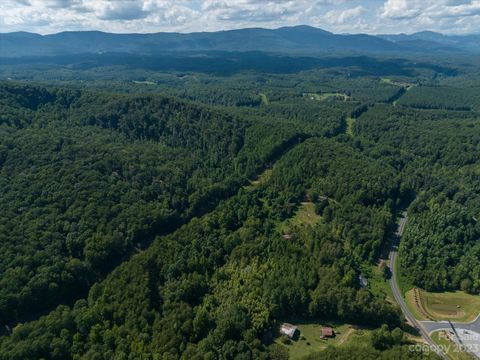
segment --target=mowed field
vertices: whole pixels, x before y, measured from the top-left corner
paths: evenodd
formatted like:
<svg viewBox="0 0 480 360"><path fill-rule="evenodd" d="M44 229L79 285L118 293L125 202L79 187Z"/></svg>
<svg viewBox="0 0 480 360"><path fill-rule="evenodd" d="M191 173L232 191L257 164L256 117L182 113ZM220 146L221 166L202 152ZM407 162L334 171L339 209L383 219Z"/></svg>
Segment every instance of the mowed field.
<svg viewBox="0 0 480 360"><path fill-rule="evenodd" d="M406 294L406 300L414 315L420 320L450 320L460 322L469 322L474 320L480 313L480 296L471 295L461 291L453 292L433 293L418 289L411 289Z"/></svg>

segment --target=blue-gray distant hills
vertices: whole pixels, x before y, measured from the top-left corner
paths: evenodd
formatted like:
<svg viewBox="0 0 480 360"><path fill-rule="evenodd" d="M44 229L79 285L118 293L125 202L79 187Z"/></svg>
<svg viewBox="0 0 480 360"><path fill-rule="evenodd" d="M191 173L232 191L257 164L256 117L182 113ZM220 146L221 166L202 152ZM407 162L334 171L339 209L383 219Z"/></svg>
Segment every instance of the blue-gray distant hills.
<svg viewBox="0 0 480 360"><path fill-rule="evenodd" d="M382 35L376 36L361 34L336 34L309 26L296 26L271 29L252 28L227 31L191 33L117 34L94 31L65 32L44 36L32 33L20 32L0 34L0 57L6 58L30 56L49 56L83 54L118 53L157 55L167 52L214 51L261 51L293 53L368 52L446 52L450 53L467 52L480 52L480 35L448 36L431 32L423 32L410 35Z"/></svg>

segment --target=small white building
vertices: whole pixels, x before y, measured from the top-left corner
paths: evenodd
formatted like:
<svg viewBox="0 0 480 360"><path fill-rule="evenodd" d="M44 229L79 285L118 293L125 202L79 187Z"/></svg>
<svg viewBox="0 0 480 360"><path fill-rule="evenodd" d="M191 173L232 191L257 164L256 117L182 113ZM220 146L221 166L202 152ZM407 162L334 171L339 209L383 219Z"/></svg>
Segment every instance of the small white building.
<svg viewBox="0 0 480 360"><path fill-rule="evenodd" d="M293 325L288 323L283 323L280 328L280 332L281 334L286 336L291 339L293 339L297 330L297 327Z"/></svg>
<svg viewBox="0 0 480 360"><path fill-rule="evenodd" d="M359 282L359 285L363 288L367 287L368 283L368 281L365 277L360 274L358 278Z"/></svg>

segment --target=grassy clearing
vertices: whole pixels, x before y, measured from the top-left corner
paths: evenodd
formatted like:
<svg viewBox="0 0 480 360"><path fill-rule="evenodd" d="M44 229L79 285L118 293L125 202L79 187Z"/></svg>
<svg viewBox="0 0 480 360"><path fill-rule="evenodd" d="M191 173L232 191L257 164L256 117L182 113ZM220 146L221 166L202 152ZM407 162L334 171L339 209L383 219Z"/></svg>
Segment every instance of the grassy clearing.
<svg viewBox="0 0 480 360"><path fill-rule="evenodd" d="M437 293L429 292L419 289L415 289L413 285L409 283L408 279L399 271L399 260L397 254L396 266L395 270L400 290L405 299L407 305L415 317L419 320L450 320L460 322L469 322L474 320L480 313L480 296L471 295L461 291Z"/></svg>
<svg viewBox="0 0 480 360"><path fill-rule="evenodd" d="M341 93L319 93L321 94L313 93L304 93L303 96L311 100L321 101L332 100L347 101L351 100L351 97L345 94Z"/></svg>
<svg viewBox="0 0 480 360"><path fill-rule="evenodd" d="M313 202L303 202L299 207L293 218L291 220L293 224L298 225L313 225L320 221L321 217L315 213L315 208Z"/></svg>
<svg viewBox="0 0 480 360"><path fill-rule="evenodd" d="M381 83L389 84L393 84L394 83L392 79L386 78L382 78L381 81Z"/></svg>
<svg viewBox="0 0 480 360"><path fill-rule="evenodd" d="M266 94L263 93L259 93L259 95L261 99L262 105L269 105L270 103L268 98Z"/></svg>
<svg viewBox="0 0 480 360"><path fill-rule="evenodd" d="M395 265L395 269L394 269L397 279L398 286L407 306L415 318L419 320L429 320L427 316L419 310L419 308L414 305L415 303L413 295L413 291L414 287L402 273L400 270L400 263L399 254L397 254Z"/></svg>
<svg viewBox="0 0 480 360"><path fill-rule="evenodd" d="M279 230L284 233L290 233L293 228L300 226L312 226L321 221L322 217L315 213L314 203L310 202L302 202L296 211L294 216L284 221L279 224Z"/></svg>
<svg viewBox="0 0 480 360"><path fill-rule="evenodd" d="M449 320L460 322L469 322L474 320L480 313L480 296L471 295L461 291L453 292L434 293L418 290L416 296L413 289L407 293L406 299L409 307L418 319Z"/></svg>
<svg viewBox="0 0 480 360"><path fill-rule="evenodd" d="M431 336L433 341L444 349L448 357L452 360L471 360L475 359L469 354L464 352L459 351L458 346L454 344L451 340L447 339L444 331L440 331L432 334Z"/></svg>
<svg viewBox="0 0 480 360"><path fill-rule="evenodd" d="M354 136L354 125L356 120L353 118L349 117L346 121L347 121L347 127L346 134L351 137L353 138Z"/></svg>
<svg viewBox="0 0 480 360"><path fill-rule="evenodd" d="M379 81L382 83L397 86L406 88L406 90L408 90L414 86L414 84L403 81L398 81L388 78L383 78Z"/></svg>
<svg viewBox="0 0 480 360"><path fill-rule="evenodd" d="M395 269L390 269L395 272L397 278L397 282L402 295L405 299L405 294L409 291L415 287L409 281L403 274L400 268L400 253L398 253L396 258L395 265Z"/></svg>
<svg viewBox="0 0 480 360"><path fill-rule="evenodd" d="M347 324L331 324L308 323L297 325L300 332L297 340L293 341L289 344L284 344L277 338L276 343L281 344L287 348L291 359L300 359L308 355L320 352L328 346L342 346L350 344L354 344L358 345L367 342L371 330L358 328L352 326ZM328 339L321 339L320 336L322 326L330 326L334 328L336 335L334 338Z"/></svg>
<svg viewBox="0 0 480 360"><path fill-rule="evenodd" d="M256 180L250 181L250 185L247 185L246 187L247 189L254 188L266 183L269 179L272 173L272 169L270 168L268 169L267 169L262 173L258 176Z"/></svg>
<svg viewBox="0 0 480 360"><path fill-rule="evenodd" d="M394 302L394 297L390 285L383 275L380 266L375 265L363 268L362 269L362 273L368 280L368 287L373 294L378 297L382 298L386 298L389 302Z"/></svg>
<svg viewBox="0 0 480 360"><path fill-rule="evenodd" d="M419 290L417 289L410 289L405 295L405 301L407 305L411 312L417 320L434 320L427 314L429 313L425 312L422 306L418 306L420 301L418 295Z"/></svg>
<svg viewBox="0 0 480 360"><path fill-rule="evenodd" d="M158 85L154 82L150 81L132 81L136 84L151 85Z"/></svg>

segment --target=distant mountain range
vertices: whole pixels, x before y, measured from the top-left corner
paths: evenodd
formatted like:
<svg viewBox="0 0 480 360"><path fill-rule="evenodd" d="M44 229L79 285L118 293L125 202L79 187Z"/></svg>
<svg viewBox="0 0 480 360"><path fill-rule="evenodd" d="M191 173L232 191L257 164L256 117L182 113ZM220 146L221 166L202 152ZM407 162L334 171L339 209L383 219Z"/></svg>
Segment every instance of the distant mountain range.
<svg viewBox="0 0 480 360"><path fill-rule="evenodd" d="M33 56L51 56L80 54L123 53L146 55L159 55L163 53L199 51L261 51L297 53L365 52L413 52L480 53L480 35L450 36L432 32L421 32L409 35L404 34L394 35L336 34L309 26L296 26L271 29L254 28L214 32L205 32L185 34L177 33L133 34L115 34L96 31L76 32L65 32L44 36L32 33L20 32L0 34L0 57L5 58Z"/></svg>
<svg viewBox="0 0 480 360"><path fill-rule="evenodd" d="M404 47L409 48L415 48L419 51L429 51L464 52L480 53L480 34L464 35L446 35L430 31L424 31L408 35L404 34L388 35L378 35L378 37Z"/></svg>

